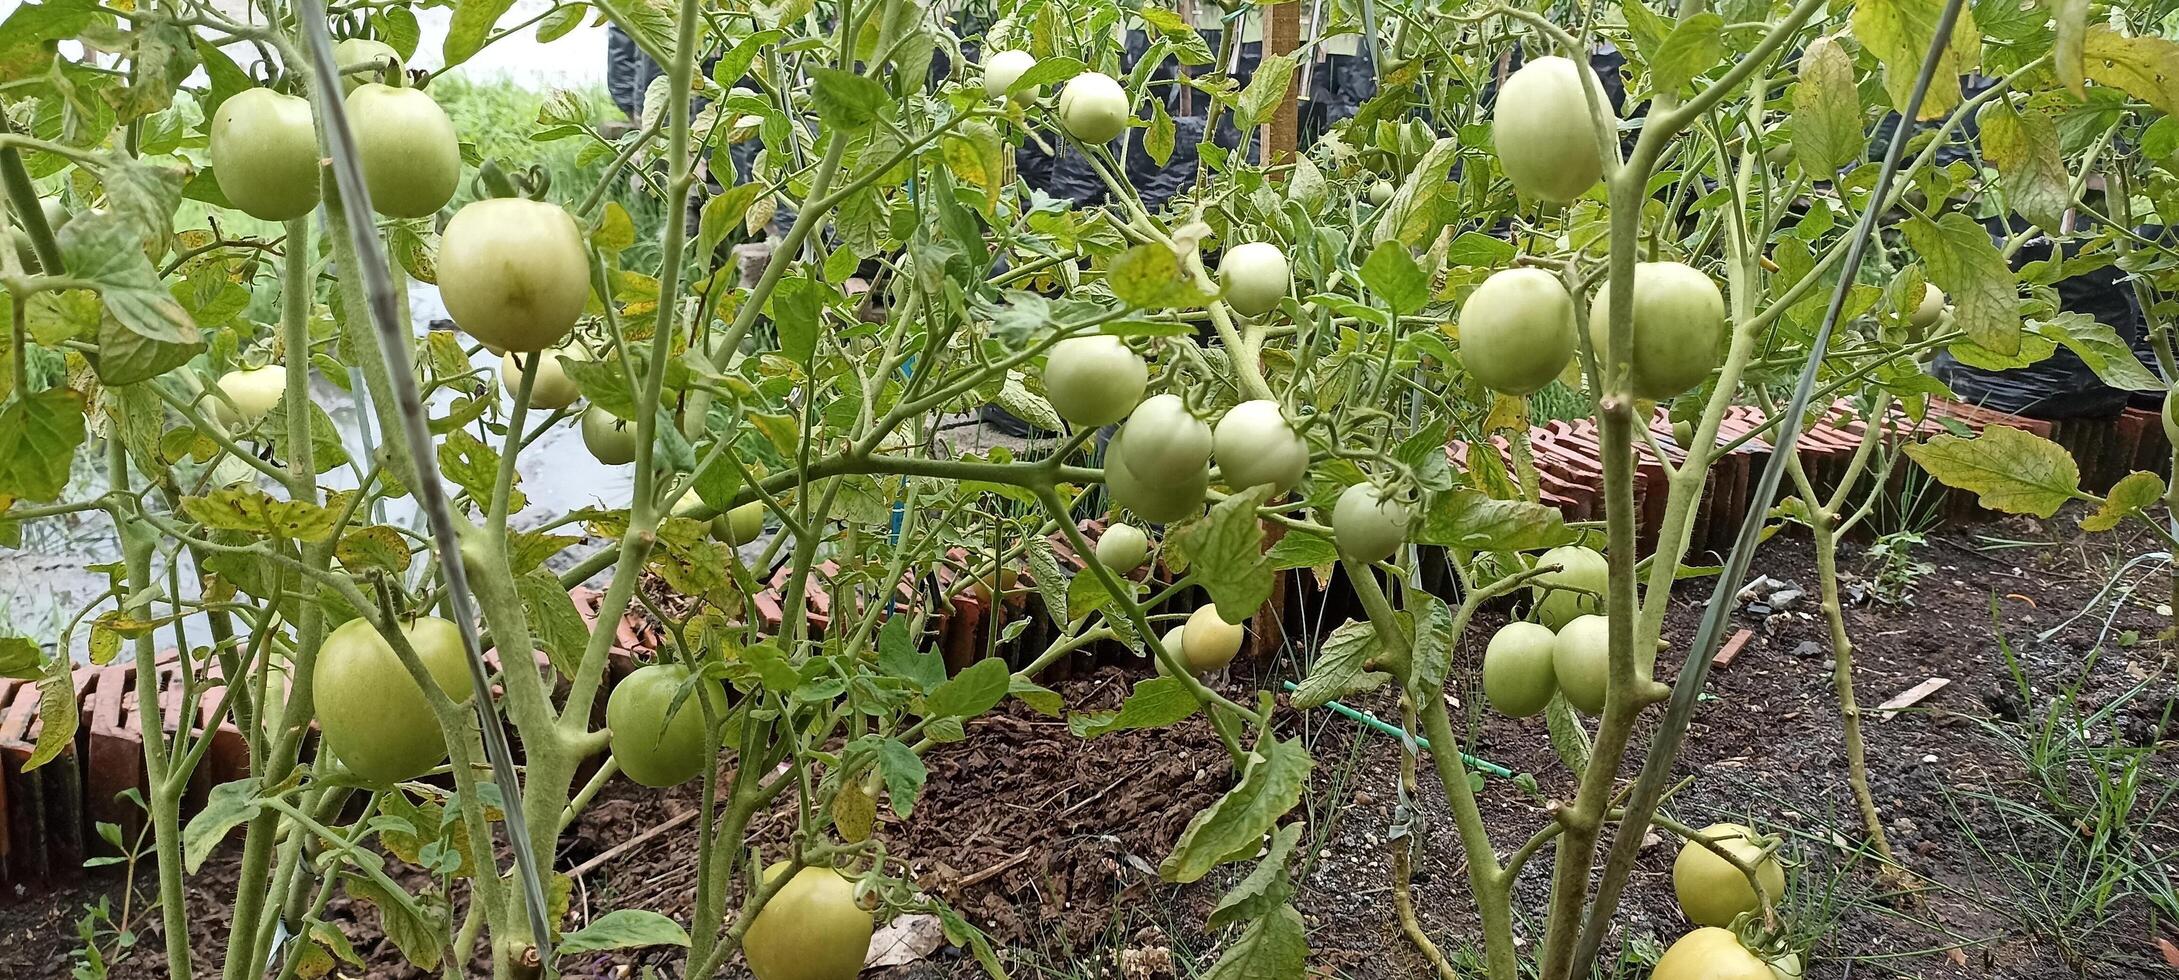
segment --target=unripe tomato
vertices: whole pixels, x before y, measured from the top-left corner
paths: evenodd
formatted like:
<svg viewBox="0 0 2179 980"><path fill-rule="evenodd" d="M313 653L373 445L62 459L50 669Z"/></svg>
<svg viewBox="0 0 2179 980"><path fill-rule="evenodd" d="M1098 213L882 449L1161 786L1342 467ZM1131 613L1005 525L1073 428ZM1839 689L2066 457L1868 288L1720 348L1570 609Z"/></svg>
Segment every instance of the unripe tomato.
<svg viewBox="0 0 2179 980"><path fill-rule="evenodd" d="M1307 470L1310 456L1307 443L1286 421L1277 401L1260 399L1244 402L1227 411L1214 429L1214 451L1224 482L1235 491L1270 483L1281 494L1301 481Z"/></svg>
<svg viewBox="0 0 2179 980"><path fill-rule="evenodd" d="M805 867L771 897L744 934L743 948L751 973L759 980L853 980L861 970L874 928L874 917L856 901L853 882L829 867ZM765 883L776 881L790 865L779 861L765 870Z"/></svg>
<svg viewBox="0 0 2179 980"><path fill-rule="evenodd" d="M1601 598L1609 584L1609 566L1605 556L1593 549L1574 544L1550 549L1537 559L1536 566L1559 565L1561 570L1541 574L1530 580L1535 601L1534 615L1544 626L1559 630L1577 616L1602 612L1603 604ZM1586 594L1568 589L1585 590Z"/></svg>
<svg viewBox="0 0 2179 980"><path fill-rule="evenodd" d="M1100 334L1061 340L1050 349L1042 376L1048 399L1055 411L1073 426L1093 428L1124 420L1141 400L1150 375L1145 361L1117 337Z"/></svg>
<svg viewBox="0 0 2179 980"><path fill-rule="evenodd" d="M1510 394L1529 395L1559 376L1575 353L1577 343L1573 301L1559 277L1541 269L1511 268L1490 275L1462 304L1459 319L1460 356L1467 371L1487 387Z"/></svg>
<svg viewBox="0 0 2179 980"><path fill-rule="evenodd" d="M2167 392L2161 412L2162 426L2170 445L2179 446L2179 389L2173 389Z"/></svg>
<svg viewBox="0 0 2179 980"><path fill-rule="evenodd" d="M1278 246L1265 242L1251 242L1235 246L1224 253L1219 264L1218 277L1225 301L1242 315L1254 317L1270 311L1290 292L1292 284L1291 270L1287 258Z"/></svg>
<svg viewBox="0 0 2179 980"><path fill-rule="evenodd" d="M760 500L734 507L713 521L712 532L715 537L735 548L756 540L763 531L765 518L765 506Z"/></svg>
<svg viewBox="0 0 2179 980"><path fill-rule="evenodd" d="M1601 180L1605 155L1616 148L1600 145L1583 84L1594 87L1600 109L1609 117L1614 116L1608 98L1590 70L1560 56L1534 58L1508 78L1498 93L1493 113L1493 143L1501 168L1522 198L1546 202L1571 202ZM1616 118L1610 118L1611 128L1616 129Z"/></svg>
<svg viewBox="0 0 2179 980"><path fill-rule="evenodd" d="M1946 298L1943 292L1935 285L1925 282L1922 298L1915 308L1909 313L1908 321L1918 334L1937 324L1941 317L1946 303Z"/></svg>
<svg viewBox="0 0 2179 980"><path fill-rule="evenodd" d="M601 463L608 465L622 465L632 462L637 454L637 430L634 423L622 420L603 409L593 405L583 413L580 426L585 447Z"/></svg>
<svg viewBox="0 0 2179 980"><path fill-rule="evenodd" d="M1398 500L1386 497L1375 485L1365 482L1348 487L1342 494L1333 508L1332 521L1335 543L1343 556L1359 561L1374 562L1391 557L1406 539L1411 516L1409 507Z"/></svg>
<svg viewBox="0 0 2179 980"><path fill-rule="evenodd" d="M1634 276L1632 360L1631 380L1636 397L1653 400L1669 399L1699 384L1719 363L1726 305L1716 283L1699 270L1677 262L1637 263ZM1589 313L1591 340L1600 362L1605 359L1611 335L1609 283L1595 294Z"/></svg>
<svg viewBox="0 0 2179 980"><path fill-rule="evenodd" d="M1675 896L1689 920L1698 925L1729 927L1738 915L1760 911L1760 900L1744 875L1730 863L1699 843L1684 840L1673 866ZM1702 837L1717 843L1743 862L1752 864L1765 892L1774 903L1782 900L1785 883L1784 869L1774 853L1765 854L1754 830L1744 825L1718 822L1700 830Z"/></svg>
<svg viewBox="0 0 2179 980"><path fill-rule="evenodd" d="M1150 544L1148 536L1140 529L1126 523L1114 523L1107 528L1096 544L1094 552L1096 559L1115 574L1125 575L1140 567L1147 560Z"/></svg>
<svg viewBox="0 0 2179 980"><path fill-rule="evenodd" d="M701 685L673 711L673 700L691 673L683 665L662 663L643 666L622 679L613 690L606 706L606 723L611 732L610 751L624 773L639 784L660 788L677 785L700 775L707 758L704 708L697 697L705 696Z"/></svg>
<svg viewBox="0 0 2179 980"><path fill-rule="evenodd" d="M1396 187L1388 180L1377 180L1371 184L1368 193L1368 200L1374 206L1382 207L1389 202L1396 192Z"/></svg>
<svg viewBox="0 0 2179 980"><path fill-rule="evenodd" d="M529 404L533 407L554 410L568 407L580 399L580 389L561 363L561 357L580 358L585 354L580 346L571 345L534 353L508 352L502 355L501 382L511 395L521 384L524 373L522 362L539 363L538 375L532 385Z"/></svg>
<svg viewBox="0 0 2179 980"><path fill-rule="evenodd" d="M1214 438L1211 428L1191 414L1178 395L1160 394L1141 401L1134 409L1122 431L1127 437L1128 451L1124 459L1134 474L1155 483L1170 484L1205 466L1214 448Z"/></svg>
<svg viewBox="0 0 2179 980"><path fill-rule="evenodd" d="M1124 427L1108 444L1105 457L1104 477L1113 500L1143 519L1155 523L1173 523L1201 513L1208 488L1209 469L1206 463L1199 462L1190 469L1150 471L1155 475L1145 476L1145 468L1134 464L1125 440L1128 429Z"/></svg>
<svg viewBox="0 0 2179 980"><path fill-rule="evenodd" d="M679 496L669 510L670 517L707 521L719 516L719 511L704 501L692 485Z"/></svg>
<svg viewBox="0 0 2179 980"><path fill-rule="evenodd" d="M41 200L41 209L49 230L56 234L68 225L73 217L73 212L69 209L57 198L45 198Z"/></svg>
<svg viewBox="0 0 2179 980"><path fill-rule="evenodd" d="M240 369L228 372L217 379L216 386L225 399L215 396L207 399L209 410L214 420L230 431L253 426L279 405L285 393L286 381L285 368L274 364L256 368Z"/></svg>
<svg viewBox="0 0 2179 980"><path fill-rule="evenodd" d="M313 700L324 745L349 769L372 784L383 785L418 777L444 761L448 753L441 731L422 690L390 645L367 619L354 619L329 633L320 646L312 671ZM473 688L458 627L448 620L422 616L404 627L403 634L435 683L455 701L466 701Z"/></svg>
<svg viewBox="0 0 2179 980"><path fill-rule="evenodd" d="M1609 675L1608 636L1608 618L1600 615L1584 615L1575 618L1558 631L1554 642L1552 658L1553 670L1561 693L1577 710L1592 716L1600 714L1605 706Z"/></svg>
<svg viewBox="0 0 2179 980"><path fill-rule="evenodd" d="M401 218L416 218L434 215L453 198L463 168L458 141L452 120L430 95L418 89L393 87L373 82L359 86L345 99L356 148L373 208L381 214Z"/></svg>
<svg viewBox="0 0 2179 980"><path fill-rule="evenodd" d="M1515 621L1493 634L1485 650L1482 669L1482 690L1494 709L1512 717L1530 717L1544 710L1557 688L1553 662L1555 636L1549 628L1533 623Z"/></svg>
<svg viewBox="0 0 2179 980"><path fill-rule="evenodd" d="M456 212L442 233L437 268L442 301L458 326L482 342L504 351L538 351L559 343L572 328L589 294L589 266L582 233L566 210L557 205L517 198L499 198L476 201Z"/></svg>
<svg viewBox="0 0 2179 980"><path fill-rule="evenodd" d="M1219 615L1214 605L1205 605L1196 609L1185 622L1181 651L1190 671L1199 676L1221 669L1231 662L1240 650L1245 632L1243 625L1228 623Z"/></svg>
<svg viewBox="0 0 2179 980"><path fill-rule="evenodd" d="M320 194L320 154L309 101L263 88L251 88L227 98L215 112L210 128L208 152L219 190L233 206L254 217L269 221L285 221L306 215L317 205Z"/></svg>
<svg viewBox="0 0 2179 980"><path fill-rule="evenodd" d="M350 38L337 42L333 51L335 65L342 71L341 82L344 94L351 93L364 84L377 81L382 75L374 72L351 73L347 70L364 65L385 68L397 75L406 70L403 60L395 49L381 41L364 38Z"/></svg>
<svg viewBox="0 0 2179 980"><path fill-rule="evenodd" d="M1186 662L1185 651L1185 624L1171 628L1161 639L1165 650L1185 666ZM1163 659L1156 658L1153 654L1153 662L1158 674L1169 676L1170 674Z"/></svg>
<svg viewBox="0 0 2179 980"><path fill-rule="evenodd" d="M1008 50L993 53L985 60L983 68L983 86L987 97L994 99L1004 98L1017 80L1037 63L1035 57L1026 51ZM1018 101L1034 100L1036 93L1033 88L1019 95Z"/></svg>
<svg viewBox="0 0 2179 980"><path fill-rule="evenodd" d="M1057 104L1061 125L1073 137L1086 144L1105 144L1120 136L1130 124L1131 110L1127 97L1119 82L1107 75L1095 72L1085 72L1070 79L1063 85Z"/></svg>
<svg viewBox="0 0 2179 980"><path fill-rule="evenodd" d="M1651 980L1799 980L1798 961L1792 957L1791 972L1786 972L1784 958L1777 967L1750 952L1732 931L1715 927L1704 927L1692 931L1673 943L1659 959L1651 974Z"/></svg>

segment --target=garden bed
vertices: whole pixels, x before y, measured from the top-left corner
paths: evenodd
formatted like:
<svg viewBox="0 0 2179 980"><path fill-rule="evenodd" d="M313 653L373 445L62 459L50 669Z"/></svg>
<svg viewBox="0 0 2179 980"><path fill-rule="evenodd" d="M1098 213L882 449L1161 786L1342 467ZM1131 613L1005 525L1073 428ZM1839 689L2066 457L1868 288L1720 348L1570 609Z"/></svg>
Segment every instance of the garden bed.
<svg viewBox="0 0 2179 980"><path fill-rule="evenodd" d="M2029 867L2069 855L2051 830L2096 811L2061 814L2038 801L2032 780L2073 774L2075 799L2083 799L2082 758L2034 758L2014 740L2034 733L2055 696L2073 686L2083 714L2125 700L2083 743L2148 745L2173 736L2170 647L2154 642L2162 579L2136 570L2144 598L2113 611L2103 586L2144 541L2078 535L2065 515L2044 525L2018 520L1943 530L1913 555L1932 567L1916 581L1912 604L1863 603L1850 608L1874 790L1901 860L1937 883L1916 901L1884 896L1873 873L1846 868L1843 841L1860 838L1846 783L1810 545L1790 536L1771 542L1759 571L1811 593L1769 617L1736 614L1733 626L1753 633L1727 668L1715 671L1678 768L1693 779L1668 805L1686 823L1748 818L1788 836L1798 879L1789 887L1803 932L1816 932L1811 978L1896 969L1927 976L2140 976L2161 963L2156 939L2172 939L2168 908L2121 894L2096 918L2059 919L2093 866ZM930 783L909 820L883 815L878 833L925 886L960 909L1023 966L1155 977L1163 964L1201 968L1220 941L1198 926L1234 868L1187 888L1158 884L1154 871L1191 815L1230 785L1230 765L1201 716L1176 727L1079 740L1063 724L1012 701L967 725L967 738L929 753ZM1429 969L1395 927L1384 839L1396 802L1397 758L1383 738L1328 712L1282 713L1284 735L1307 739L1317 763L1300 818L1309 821L1297 905L1309 920L1313 965L1328 976L1423 977ZM697 853L692 824L607 853L695 807L695 785L658 793L615 780L564 839L561 869L578 868L570 928L606 908L650 908L686 922ZM107 873L80 886L0 904L0 976L65 976L86 906L104 899L121 915L119 879ZM1420 921L1456 960L1476 924L1443 796L1425 765L1418 803L1427 845L1417 851L1414 888ZM1609 946L1642 963L1682 928L1668 879L1674 845L1644 850ZM1536 779L1543 796L1565 799L1572 784L1535 722L1485 714L1467 749ZM229 847L189 883L199 966L223 948L235 855ZM358 942L374 977L418 976L379 935L375 912L337 895L327 916ZM1545 819L1543 803L1499 779L1482 796L1501 854ZM1109 666L1058 684L1072 711L1116 707L1134 676ZM1684 583L1665 634L1684 643L1709 596L1708 579ZM976 968L947 948L926 960L871 976L972 976ZM2170 851L2179 839L2152 808L2153 789L2130 818L2148 847ZM1885 719L1874 706L1935 676L1951 681L1912 708ZM653 950L565 965L589 969L642 963L675 968L673 952ZM1549 877L1547 851L1522 876L1520 906L1540 907ZM157 957L137 954L112 965L114 978L163 976ZM131 906L142 951L159 943L140 890ZM1236 690L1291 673L1282 662L1236 671ZM2179 768L2168 751L2145 762L2151 785L2170 785ZM2042 825L1989 802L1985 794L2037 806L2054 820ZM752 828L754 843L775 848L789 823L776 817ZM1391 700L1373 695L1354 706L1394 718ZM1994 637L1993 624L2012 641L2017 677ZM1474 629L1464 655L1477 657L1488 629ZM1860 547L1848 547L1845 569L1866 570ZM1533 943L1542 924L1522 921L1516 932ZM1926 949L1903 960L1850 961Z"/></svg>

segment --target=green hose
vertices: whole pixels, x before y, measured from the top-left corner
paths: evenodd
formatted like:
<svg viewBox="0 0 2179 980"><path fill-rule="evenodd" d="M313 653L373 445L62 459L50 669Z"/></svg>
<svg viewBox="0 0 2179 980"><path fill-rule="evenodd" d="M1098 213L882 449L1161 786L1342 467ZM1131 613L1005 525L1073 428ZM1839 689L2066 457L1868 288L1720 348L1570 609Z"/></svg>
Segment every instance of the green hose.
<svg viewBox="0 0 2179 980"><path fill-rule="evenodd" d="M1399 728L1337 701L1328 701L1323 705L1342 716L1358 722L1381 733L1404 741L1411 736ZM1468 767L1485 774L1502 778L1513 778L1517 775L1507 768L1462 752L1461 759ZM1426 738L1414 735L1412 740L1424 751L1430 751L1431 747ZM1291 692L1298 689L1294 682L1282 682L1283 689Z"/></svg>

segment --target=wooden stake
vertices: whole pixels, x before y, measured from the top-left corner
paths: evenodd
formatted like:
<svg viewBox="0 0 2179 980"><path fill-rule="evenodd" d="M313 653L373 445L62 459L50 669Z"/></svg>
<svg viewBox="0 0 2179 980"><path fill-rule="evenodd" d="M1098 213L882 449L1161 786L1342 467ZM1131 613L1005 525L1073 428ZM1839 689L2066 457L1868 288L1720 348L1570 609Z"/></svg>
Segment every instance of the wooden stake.
<svg viewBox="0 0 2179 980"><path fill-rule="evenodd" d="M1290 80L1286 95L1272 115L1264 145L1264 162L1267 167L1292 162L1298 142L1298 101L1300 72ZM1269 8L1262 63L1277 55L1290 54L1299 48L1300 24L1300 5L1298 0L1287 0Z"/></svg>

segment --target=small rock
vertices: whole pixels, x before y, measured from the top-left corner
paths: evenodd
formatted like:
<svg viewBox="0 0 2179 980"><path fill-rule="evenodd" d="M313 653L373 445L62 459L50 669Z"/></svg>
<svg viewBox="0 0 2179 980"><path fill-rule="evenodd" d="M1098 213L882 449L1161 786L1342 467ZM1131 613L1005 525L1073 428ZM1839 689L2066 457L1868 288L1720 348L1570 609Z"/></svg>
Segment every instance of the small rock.
<svg viewBox="0 0 2179 980"><path fill-rule="evenodd" d="M1746 606L1744 611L1748 614L1754 616L1769 616L1774 612L1773 608L1766 603L1751 603Z"/></svg>
<svg viewBox="0 0 2179 980"><path fill-rule="evenodd" d="M1925 764L1936 764L1940 759L1934 754L1927 754L1922 757L1920 761Z"/></svg>
<svg viewBox="0 0 2179 980"><path fill-rule="evenodd" d="M1791 655L1796 658L1806 659L1818 656L1823 652L1822 646L1814 641L1802 641L1793 648Z"/></svg>
<svg viewBox="0 0 2179 980"><path fill-rule="evenodd" d="M1770 594L1769 603L1774 606L1782 609L1789 608L1806 594L1803 590L1796 589L1786 589Z"/></svg>

